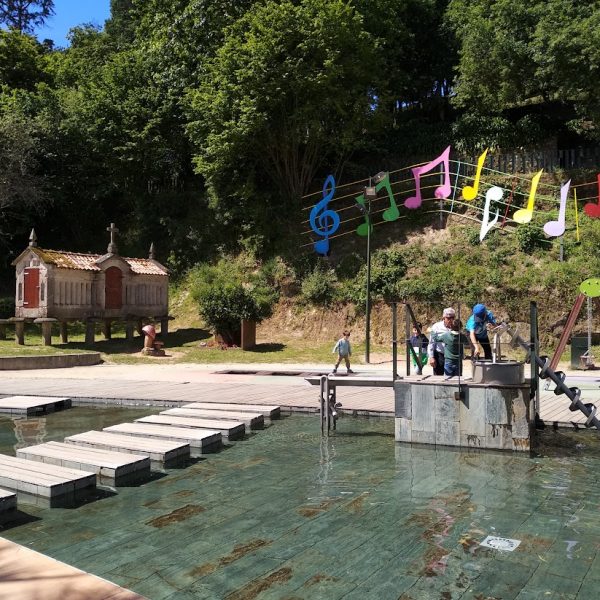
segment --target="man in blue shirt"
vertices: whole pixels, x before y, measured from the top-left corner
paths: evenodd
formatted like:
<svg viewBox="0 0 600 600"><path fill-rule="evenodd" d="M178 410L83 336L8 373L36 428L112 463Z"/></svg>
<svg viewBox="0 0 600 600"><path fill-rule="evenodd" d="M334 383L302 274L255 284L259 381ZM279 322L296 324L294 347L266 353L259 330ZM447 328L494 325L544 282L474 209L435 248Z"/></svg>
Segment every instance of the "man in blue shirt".
<svg viewBox="0 0 600 600"><path fill-rule="evenodd" d="M475 349L474 356L479 357L476 344L480 344L484 352L485 359L492 360L492 353L490 341L488 335L488 324L495 325L497 324L492 312L487 309L484 304L478 303L473 308L472 314L468 319L465 327L469 334L471 342Z"/></svg>

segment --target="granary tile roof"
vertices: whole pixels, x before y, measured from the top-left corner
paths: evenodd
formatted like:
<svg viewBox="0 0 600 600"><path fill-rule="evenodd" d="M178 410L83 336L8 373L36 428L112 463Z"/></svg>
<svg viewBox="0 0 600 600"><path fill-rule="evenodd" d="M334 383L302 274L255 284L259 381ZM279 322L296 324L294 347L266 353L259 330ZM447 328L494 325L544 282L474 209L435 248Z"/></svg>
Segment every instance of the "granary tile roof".
<svg viewBox="0 0 600 600"><path fill-rule="evenodd" d="M102 271L98 264L99 260L107 255L77 253L75 252L50 250L37 247L30 247L29 249L39 256L46 264L52 264L60 268L94 271ZM129 265L134 273L138 274L159 275L168 275L167 269L152 259L119 257Z"/></svg>

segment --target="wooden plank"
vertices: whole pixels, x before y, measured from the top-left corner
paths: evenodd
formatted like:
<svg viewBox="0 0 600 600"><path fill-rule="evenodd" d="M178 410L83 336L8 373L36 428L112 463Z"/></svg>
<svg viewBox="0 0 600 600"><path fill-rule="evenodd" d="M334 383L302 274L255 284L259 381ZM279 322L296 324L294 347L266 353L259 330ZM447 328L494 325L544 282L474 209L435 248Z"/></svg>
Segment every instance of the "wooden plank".
<svg viewBox="0 0 600 600"><path fill-rule="evenodd" d="M17 450L17 457L91 472L101 477L112 480L116 486L138 478L150 475L150 460L148 456L117 452L90 447L83 447L57 442L49 442Z"/></svg>
<svg viewBox="0 0 600 600"><path fill-rule="evenodd" d="M265 417L272 419L280 418L281 406L272 406L256 404L226 403L206 401L207 402L195 402L188 404L184 404L181 408L218 410L229 411L250 412L262 414Z"/></svg>
<svg viewBox="0 0 600 600"><path fill-rule="evenodd" d="M264 418L263 414L213 410L186 408L175 408L161 411L160 414L171 416L198 418L204 418L228 421L241 422L252 429L260 429L264 427Z"/></svg>
<svg viewBox="0 0 600 600"><path fill-rule="evenodd" d="M0 413L8 414L29 415L44 414L71 407L71 399L64 397L30 396L12 396L0 399Z"/></svg>
<svg viewBox="0 0 600 600"><path fill-rule="evenodd" d="M172 460L189 457L190 453L189 444L154 438L137 437L101 431L89 431L64 438L65 443L106 449L119 452L148 455L152 461L161 462L168 462Z"/></svg>
<svg viewBox="0 0 600 600"><path fill-rule="evenodd" d="M202 450L222 444L222 434L218 431L203 429L197 429L139 423L124 423L104 428L103 431L128 435L162 439L166 439L188 443L191 449Z"/></svg>
<svg viewBox="0 0 600 600"><path fill-rule="evenodd" d="M180 417L164 415L152 415L137 419L136 418L135 422L147 423L204 429L215 430L219 431L224 438L231 439L236 439L243 438L245 434L245 427L244 423L232 421L222 421L211 419L196 419L189 417Z"/></svg>
<svg viewBox="0 0 600 600"><path fill-rule="evenodd" d="M29 494L36 497L55 498L75 492L82 489L95 486L97 477L94 473L41 463L20 458L0 455L0 486L9 490Z"/></svg>

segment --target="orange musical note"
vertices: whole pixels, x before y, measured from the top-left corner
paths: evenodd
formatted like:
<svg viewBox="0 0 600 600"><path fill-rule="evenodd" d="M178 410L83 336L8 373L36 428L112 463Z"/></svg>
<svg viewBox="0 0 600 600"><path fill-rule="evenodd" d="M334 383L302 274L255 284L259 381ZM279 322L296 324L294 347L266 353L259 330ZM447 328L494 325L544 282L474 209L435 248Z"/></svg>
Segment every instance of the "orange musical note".
<svg viewBox="0 0 600 600"><path fill-rule="evenodd" d="M482 170L489 149L486 149L479 158L477 165L476 173L473 186L468 185L464 187L462 191L462 195L465 200L469 201L473 200L476 196L479 188L480 178Z"/></svg>
<svg viewBox="0 0 600 600"><path fill-rule="evenodd" d="M422 175L428 173L438 165L443 164L444 181L442 185L437 187L434 194L437 199L444 199L449 197L451 193L449 162L449 157L451 148L449 145L440 156L428 163L419 167L412 168L412 172L415 180L416 191L415 196L407 198L404 203L405 207L409 209L415 209L420 207L422 203L420 180Z"/></svg>
<svg viewBox="0 0 600 600"><path fill-rule="evenodd" d="M591 218L600 218L600 174L597 175L598 188L599 192L598 203L589 203L584 206L584 210L585 214Z"/></svg>
<svg viewBox="0 0 600 600"><path fill-rule="evenodd" d="M540 179L543 172L542 168L532 179L531 187L527 207L524 209L520 209L513 214L513 220L520 224L524 224L530 222L532 218L535 200L535 196Z"/></svg>

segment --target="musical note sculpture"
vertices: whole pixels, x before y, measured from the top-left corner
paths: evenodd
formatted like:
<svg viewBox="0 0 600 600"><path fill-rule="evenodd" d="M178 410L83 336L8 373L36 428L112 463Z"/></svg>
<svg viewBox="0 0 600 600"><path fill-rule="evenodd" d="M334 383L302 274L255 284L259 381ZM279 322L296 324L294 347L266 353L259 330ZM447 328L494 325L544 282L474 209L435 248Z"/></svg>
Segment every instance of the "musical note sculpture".
<svg viewBox="0 0 600 600"><path fill-rule="evenodd" d="M600 278L590 278L580 283L580 291L585 295L592 298L600 296Z"/></svg>
<svg viewBox="0 0 600 600"><path fill-rule="evenodd" d="M591 218L600 218L600 174L597 175L598 193L598 203L589 203L584 206L584 210L585 214Z"/></svg>
<svg viewBox="0 0 600 600"><path fill-rule="evenodd" d="M531 187L527 207L524 209L520 209L513 214L513 219L518 223L525 224L531 221L533 214L535 200L535 196L537 189L543 170L540 170L532 179Z"/></svg>
<svg viewBox="0 0 600 600"><path fill-rule="evenodd" d="M489 149L486 149L479 158L477 166L476 173L473 186L465 186L462 191L462 195L465 200L470 201L474 199L477 195L479 187L481 173Z"/></svg>
<svg viewBox="0 0 600 600"><path fill-rule="evenodd" d="M560 194L560 204L558 220L547 222L544 226L544 232L551 237L558 237L564 234L566 219L566 207L571 181L571 179L561 187Z"/></svg>
<svg viewBox="0 0 600 600"><path fill-rule="evenodd" d="M340 223L340 218L337 212L327 208L328 204L334 196L335 190L335 180L333 176L329 175L324 182L322 194L322 199L312 208L309 219L311 228L315 233L324 238L314 243L315 250L318 254L325 255L329 252L329 237L335 233L339 227Z"/></svg>
<svg viewBox="0 0 600 600"><path fill-rule="evenodd" d="M391 205L383 212L383 219L389 222L397 220L399 217L399 210L396 203L389 179L389 172L385 176L375 187L376 193L385 188ZM361 223L357 228L356 231L359 236L367 236L369 225L369 216L364 193L356 197L355 200L363 209L363 213L365 214L365 223Z"/></svg>
<svg viewBox="0 0 600 600"><path fill-rule="evenodd" d="M492 201L499 202L503 196L503 189L497 186L493 186L486 191L486 199L484 207L484 212L479 236L480 242L482 241L493 226L498 222L499 216L499 208L497 208L495 217L490 223L489 219L490 205Z"/></svg>
<svg viewBox="0 0 600 600"><path fill-rule="evenodd" d="M418 167L412 168L412 173L415 180L415 196L410 197L405 200L404 206L409 209L415 209L420 207L422 203L421 186L421 176L430 172L439 165L443 163L443 170L444 180L442 185L437 187L434 194L437 199L446 199L450 196L451 192L449 164L449 157L451 148L449 145L440 156L426 164Z"/></svg>

